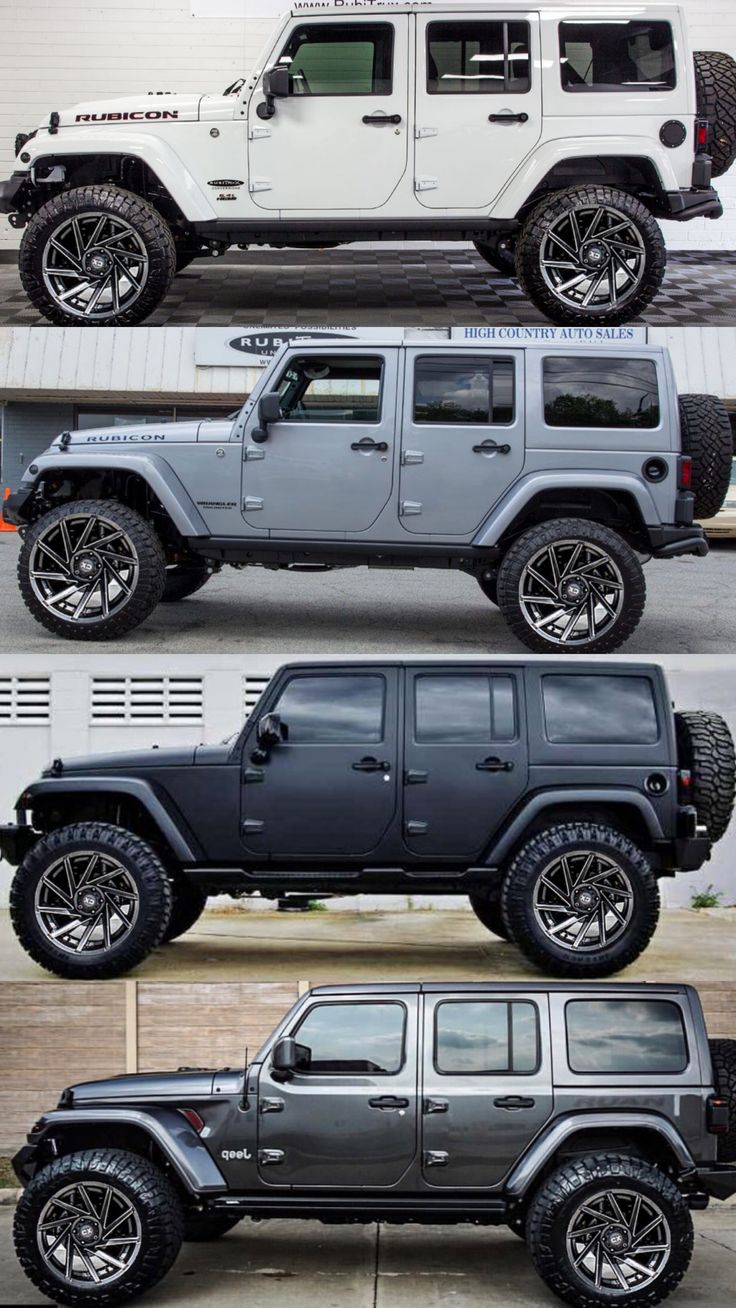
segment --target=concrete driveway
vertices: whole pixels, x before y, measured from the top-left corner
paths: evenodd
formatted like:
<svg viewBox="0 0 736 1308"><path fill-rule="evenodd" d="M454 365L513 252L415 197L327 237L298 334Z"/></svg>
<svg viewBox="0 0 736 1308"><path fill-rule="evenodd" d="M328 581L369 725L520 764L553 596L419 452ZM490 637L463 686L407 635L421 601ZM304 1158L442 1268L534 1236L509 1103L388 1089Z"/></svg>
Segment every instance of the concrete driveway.
<svg viewBox="0 0 736 1308"><path fill-rule="evenodd" d="M144 1299L146 1304L190 1308L282 1308L286 1299L304 1308L536 1308L560 1303L536 1276L524 1244L504 1228L380 1226L326 1227L318 1223L282 1221L255 1223L246 1220L220 1240L211 1244L185 1246L168 1277ZM733 1287L736 1276L736 1206L714 1205L708 1212L695 1214L696 1240L693 1261L682 1285L671 1300L673 1308L724 1308L733 1303ZM17 1308L48 1303L23 1276L12 1252L11 1209L0 1209L0 1272L4 1304Z"/></svg>

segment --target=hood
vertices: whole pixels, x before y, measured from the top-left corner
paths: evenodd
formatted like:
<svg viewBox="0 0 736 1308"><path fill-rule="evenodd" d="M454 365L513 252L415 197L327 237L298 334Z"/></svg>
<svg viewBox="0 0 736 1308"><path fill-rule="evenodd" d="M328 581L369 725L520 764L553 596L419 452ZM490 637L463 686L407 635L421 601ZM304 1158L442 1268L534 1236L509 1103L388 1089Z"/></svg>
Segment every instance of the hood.
<svg viewBox="0 0 736 1308"><path fill-rule="evenodd" d="M158 446L164 443L192 443L198 440L200 426L214 426L194 419L194 421L138 423L84 429L61 433L48 448L47 453L100 446Z"/></svg>
<svg viewBox="0 0 736 1308"><path fill-rule="evenodd" d="M87 127L97 124L119 125L126 124L135 128L153 123L165 126L185 121L198 121L202 94L176 94L163 92L150 94L140 93L114 98L105 98L75 104L59 111L59 127ZM47 116L39 125L42 129L48 127L49 121Z"/></svg>
<svg viewBox="0 0 736 1308"><path fill-rule="evenodd" d="M196 751L194 746L170 747L162 750L154 746L148 749L58 759L43 769L43 776L66 776L70 774L89 773L111 770L133 770L145 768L161 768L188 767L194 763Z"/></svg>
<svg viewBox="0 0 736 1308"><path fill-rule="evenodd" d="M87 1105L96 1101L122 1100L134 1103L146 1100L175 1097L183 1100L198 1097L205 1097L211 1094L216 1071L211 1069L186 1069L176 1072L149 1073L125 1075L81 1083L69 1087L64 1091L59 1106L67 1107Z"/></svg>

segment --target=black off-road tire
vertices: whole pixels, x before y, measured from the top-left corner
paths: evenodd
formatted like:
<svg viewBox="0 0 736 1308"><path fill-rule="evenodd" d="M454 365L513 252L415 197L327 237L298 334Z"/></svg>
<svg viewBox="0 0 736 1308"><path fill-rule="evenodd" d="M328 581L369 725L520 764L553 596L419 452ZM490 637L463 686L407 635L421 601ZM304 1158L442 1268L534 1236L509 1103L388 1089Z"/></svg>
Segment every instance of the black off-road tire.
<svg viewBox="0 0 736 1308"><path fill-rule="evenodd" d="M66 639L94 641L113 640L133 629L145 620L162 599L166 582L166 564L162 545L154 529L136 510L115 501L75 500L52 509L25 531L17 565L17 574L21 595L26 606L37 621L55 635ZM76 623L53 614L36 596L30 581L30 561L36 541L49 527L67 518L86 514L103 516L124 531L134 547L138 558L138 577L135 590L123 607L96 621L85 623Z"/></svg>
<svg viewBox="0 0 736 1308"><path fill-rule="evenodd" d="M485 893L473 893L468 896L471 908L482 925L494 935L504 940L510 939L510 934L503 918L501 899L501 884L500 882Z"/></svg>
<svg viewBox="0 0 736 1308"><path fill-rule="evenodd" d="M47 320L57 325L78 326L106 326L133 325L144 321L159 305L168 291L176 270L176 250L171 230L154 207L138 195L110 184L93 184L60 192L34 213L24 232L19 253L19 270L21 282L30 301ZM55 299L44 282L42 267L44 249L57 227L72 217L91 213L110 213L128 223L137 232L148 254L148 278L138 298L128 307L117 313L113 311L105 319L77 316L64 309Z"/></svg>
<svg viewBox="0 0 736 1308"><path fill-rule="evenodd" d="M206 892L183 877L176 877L172 883L173 903L169 921L161 943L167 943L176 939L187 932L200 917L206 906L208 896Z"/></svg>
<svg viewBox="0 0 736 1308"><path fill-rule="evenodd" d="M723 504L729 489L734 453L734 441L728 413L720 397L704 394L684 394L679 397L679 409L682 451L692 459L692 489L695 497L694 512L696 518L705 519L716 516Z"/></svg>
<svg viewBox="0 0 736 1308"><path fill-rule="evenodd" d="M633 1308L658 1304L678 1286L689 1266L694 1238L692 1219L686 1200L672 1180L652 1164L636 1157L605 1153L585 1157L563 1165L543 1182L531 1203L527 1225L527 1243L536 1271L553 1293L576 1308L592 1308L617 1302ZM575 1209L585 1197L591 1198L605 1187L607 1182L616 1187L640 1192L654 1201L666 1216L671 1235L671 1253L658 1277L639 1292L635 1289L613 1294L602 1289L598 1291L575 1271L567 1250L566 1232Z"/></svg>
<svg viewBox="0 0 736 1308"><path fill-rule="evenodd" d="M16 1254L23 1270L34 1285L54 1303L72 1306L89 1304L96 1308L110 1308L140 1295L160 1281L173 1265L181 1246L183 1231L182 1205L174 1188L160 1169L146 1159L128 1151L100 1147L69 1154L46 1165L29 1182L17 1205L14 1221L14 1240ZM137 1257L126 1274L108 1287L91 1284L89 1290L65 1284L63 1278L55 1276L42 1259L37 1243L36 1226L43 1208L55 1192L84 1179L111 1184L123 1192L136 1208L142 1228L142 1245Z"/></svg>
<svg viewBox="0 0 736 1308"><path fill-rule="evenodd" d="M680 766L691 772L692 801L697 811L698 820L706 826L711 841L718 841L724 836L732 818L736 788L736 756L733 739L727 723L718 713L702 710L680 710L674 713Z"/></svg>
<svg viewBox="0 0 736 1308"><path fill-rule="evenodd" d="M696 51L694 55L697 113L699 117L707 119L710 125L709 150L712 160L712 177L719 177L728 170L736 158L736 61L727 53L712 51Z"/></svg>
<svg viewBox="0 0 736 1308"><path fill-rule="evenodd" d="M587 185L568 188L543 197L525 218L516 243L516 269L521 287L530 300L554 323L582 325L612 325L631 322L652 302L662 285L666 266L666 247L657 221L639 200L625 192L604 185ZM620 212L639 228L645 251L645 268L638 285L609 310L564 304L543 279L540 263L541 248L548 229L562 214L576 208L591 205L607 206Z"/></svg>
<svg viewBox="0 0 736 1308"><path fill-rule="evenodd" d="M183 1240L188 1243L210 1242L220 1238L236 1226L242 1219L241 1215L216 1212L185 1212Z"/></svg>
<svg viewBox="0 0 736 1308"><path fill-rule="evenodd" d="M516 253L515 238L508 234L495 234L482 241L474 240L473 245L476 251L483 260L500 273L507 277L514 277L516 273Z"/></svg>
<svg viewBox="0 0 736 1308"><path fill-rule="evenodd" d="M499 567L497 579L498 606L513 634L532 652L576 654L605 653L618 649L633 634L641 619L646 601L646 584L641 564L634 550L620 535L609 528L584 519L564 518L533 526L521 534L508 549ZM624 584L624 603L617 619L598 637L591 641L568 646L547 639L530 625L519 602L519 588L523 571L530 559L541 549L558 541L570 539L587 541L609 553L619 569Z"/></svg>
<svg viewBox="0 0 736 1308"><path fill-rule="evenodd" d="M157 854L143 839L120 827L100 822L81 822L52 831L34 845L16 871L10 890L10 912L12 924L21 946L42 968L67 979L107 979L123 976L143 961L162 942L169 924L173 903L171 883ZM122 864L135 883L140 899L137 920L122 939L108 949L77 953L66 952L54 944L38 924L34 906L36 887L50 865L65 854L87 850L108 853Z"/></svg>
<svg viewBox="0 0 736 1308"><path fill-rule="evenodd" d="M167 567L165 585L161 602L166 603L178 602L192 595L204 587L214 574L214 569L205 562L190 564L179 564Z"/></svg>
<svg viewBox="0 0 736 1308"><path fill-rule="evenodd" d="M729 1128L726 1134L717 1136L717 1151L719 1161L731 1163L736 1162L736 1040L722 1039L711 1039L709 1043L714 1074L716 1093L728 1102L729 1110Z"/></svg>
<svg viewBox="0 0 736 1308"><path fill-rule="evenodd" d="M477 575L477 581L485 597L494 605L498 607L498 579L497 574L486 575L483 571Z"/></svg>
<svg viewBox="0 0 736 1308"><path fill-rule="evenodd" d="M502 911L511 939L532 963L551 976L587 979L615 974L636 960L650 942L658 921L660 901L658 883L649 863L637 846L625 835L611 827L591 822L573 822L554 825L533 835L517 852L502 883ZM601 852L621 865L632 887L634 901L631 919L626 930L607 946L583 952L576 952L556 943L546 932L535 916L533 900L536 884L545 869L554 859L581 849Z"/></svg>

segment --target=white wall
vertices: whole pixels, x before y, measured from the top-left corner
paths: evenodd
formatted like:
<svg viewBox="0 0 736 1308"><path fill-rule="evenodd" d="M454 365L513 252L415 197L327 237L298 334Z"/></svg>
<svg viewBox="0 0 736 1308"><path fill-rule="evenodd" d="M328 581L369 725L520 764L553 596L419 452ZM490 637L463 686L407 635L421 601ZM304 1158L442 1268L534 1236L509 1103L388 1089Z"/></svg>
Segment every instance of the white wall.
<svg viewBox="0 0 736 1308"><path fill-rule="evenodd" d="M0 176L7 177L13 169L13 142L16 132L32 130L51 111L84 99L142 91L169 90L180 92L218 91L251 68L272 26L271 19L224 19L192 18L190 0L131 0L124 6L103 0L0 0ZM666 223L665 230L670 248L736 250L736 168L718 184L728 215L719 222L696 220L686 224ZM736 6L732 0L680 0L688 12L693 48L715 48L736 54ZM3 219L0 223L0 247L15 247L18 237Z"/></svg>

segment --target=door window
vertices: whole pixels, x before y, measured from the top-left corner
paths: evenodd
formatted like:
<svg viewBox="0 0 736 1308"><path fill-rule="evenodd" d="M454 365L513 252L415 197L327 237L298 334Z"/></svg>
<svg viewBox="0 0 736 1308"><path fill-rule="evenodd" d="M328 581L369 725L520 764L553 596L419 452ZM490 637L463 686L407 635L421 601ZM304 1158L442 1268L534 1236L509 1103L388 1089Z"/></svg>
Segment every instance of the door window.
<svg viewBox="0 0 736 1308"><path fill-rule="evenodd" d="M319 1005L311 1009L297 1030L297 1070L302 1073L323 1074L374 1074L393 1075L400 1072L404 1059L406 1011L403 1005L393 1002L380 1003L339 1003Z"/></svg>
<svg viewBox="0 0 736 1308"><path fill-rule="evenodd" d="M511 741L516 735L515 687L511 676L466 675L420 675L415 680L415 740L420 743L443 744L455 743L484 744L494 741Z"/></svg>
<svg viewBox="0 0 736 1308"><path fill-rule="evenodd" d="M443 357L426 357L417 360L415 370L414 423L508 425L514 420L514 367L512 359L462 359Z"/></svg>
<svg viewBox="0 0 736 1308"><path fill-rule="evenodd" d="M506 94L512 92L527 92L530 88L530 30L527 22L444 21L429 24L427 31L427 90L429 94Z"/></svg>
<svg viewBox="0 0 736 1308"><path fill-rule="evenodd" d="M681 1073L688 1067L688 1053L681 1011L678 1005L668 1001L611 999L570 1001L566 1006L566 1017L569 1065L572 1071L581 1073L648 1074Z"/></svg>
<svg viewBox="0 0 736 1308"><path fill-rule="evenodd" d="M342 423L377 423L380 418L383 361L379 358L370 358L308 355L291 360L281 377L277 388L279 394L283 419L291 421Z"/></svg>
<svg viewBox="0 0 736 1308"><path fill-rule="evenodd" d="M539 1066L539 1020L537 1007L528 1001L450 1001L439 1004L436 1011L435 1040L435 1065L438 1072L445 1074L533 1074Z"/></svg>
<svg viewBox="0 0 736 1308"><path fill-rule="evenodd" d="M289 681L275 706L288 732L288 744L326 744L379 743L383 738L386 684L382 676L343 676L326 674L293 678Z"/></svg>
<svg viewBox="0 0 736 1308"><path fill-rule="evenodd" d="M651 429L659 426L660 416L656 365L654 361L609 355L589 357L548 357L543 362L545 422L552 427L633 428Z"/></svg>
<svg viewBox="0 0 736 1308"><path fill-rule="evenodd" d="M288 65L293 82L293 94L299 96L389 95L392 90L392 63L394 30L391 24L371 24L359 25L337 24L304 24L293 32L278 62Z"/></svg>
<svg viewBox="0 0 736 1308"><path fill-rule="evenodd" d="M546 734L550 743L573 744L653 744L660 738L652 683L647 677L573 674L545 675L542 680Z"/></svg>
<svg viewBox="0 0 736 1308"><path fill-rule="evenodd" d="M676 87L676 78L672 31L669 23L660 21L608 21L563 21L559 29L561 78L564 90L572 92L625 91L635 88L666 90Z"/></svg>

